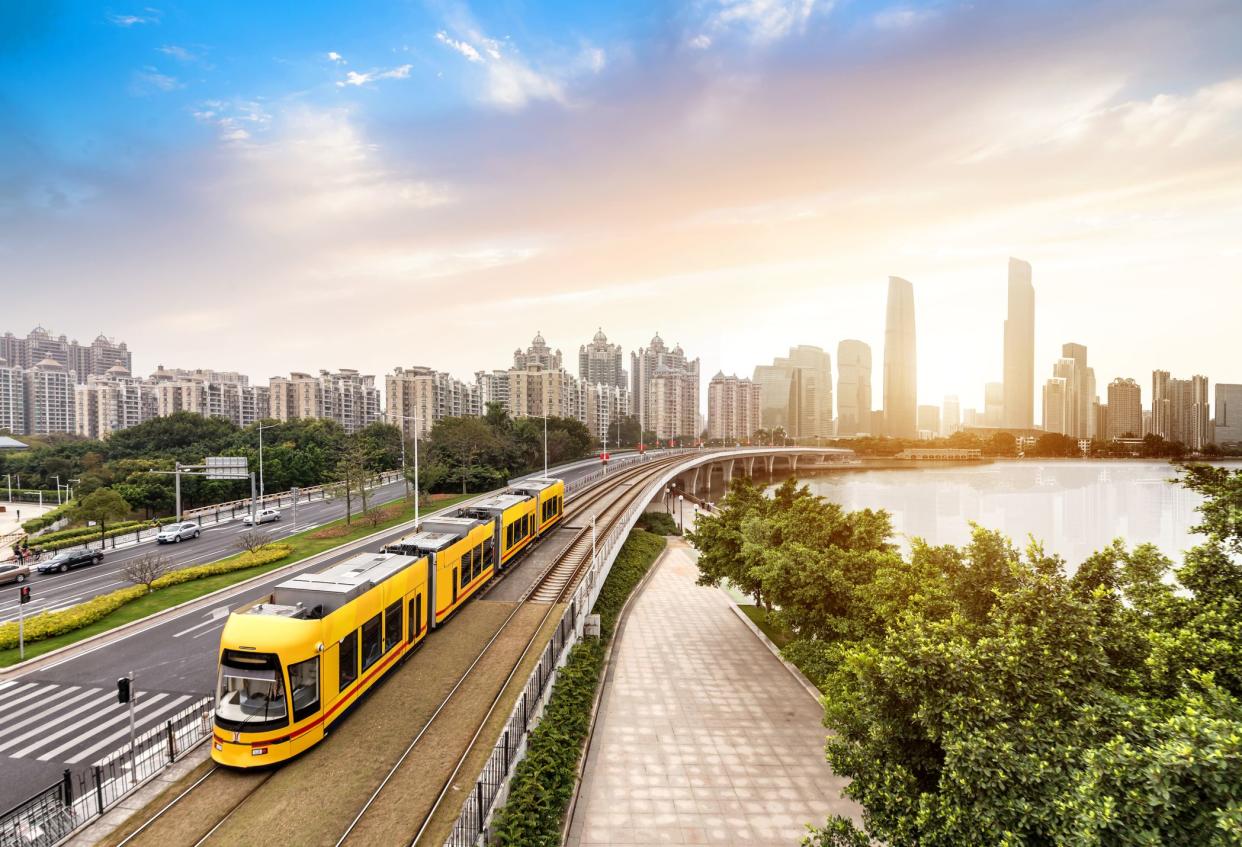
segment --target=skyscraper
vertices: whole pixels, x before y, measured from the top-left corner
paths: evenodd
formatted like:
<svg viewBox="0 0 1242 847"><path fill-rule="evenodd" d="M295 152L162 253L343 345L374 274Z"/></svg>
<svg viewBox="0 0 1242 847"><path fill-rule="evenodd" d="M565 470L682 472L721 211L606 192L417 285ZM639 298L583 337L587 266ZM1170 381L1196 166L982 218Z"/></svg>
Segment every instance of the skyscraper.
<svg viewBox="0 0 1242 847"><path fill-rule="evenodd" d="M1170 382L1171 378L1170 371L1154 370L1152 379L1151 432L1170 441L1172 433L1171 422Z"/></svg>
<svg viewBox="0 0 1242 847"><path fill-rule="evenodd" d="M1217 383L1215 390L1215 443L1228 445L1242 444L1242 384L1233 384Z"/></svg>
<svg viewBox="0 0 1242 847"><path fill-rule="evenodd" d="M990 382L984 384L984 425L988 427L1000 427L1004 425L1004 405L1005 399L1003 383Z"/></svg>
<svg viewBox="0 0 1242 847"><path fill-rule="evenodd" d="M887 434L895 437L914 438L917 433L917 389L915 320L913 288L911 282L898 277L889 277L884 358L884 415Z"/></svg>
<svg viewBox="0 0 1242 847"><path fill-rule="evenodd" d="M776 357L771 365L760 365L755 368L753 381L761 386L762 402L762 425L770 430L780 426L790 438L832 437L833 433L833 413L831 356L819 346L800 345L790 348L788 357Z"/></svg>
<svg viewBox="0 0 1242 847"><path fill-rule="evenodd" d="M871 349L866 343L856 340L843 340L838 345L837 423L836 434L841 435L869 434L871 429Z"/></svg>
<svg viewBox="0 0 1242 847"><path fill-rule="evenodd" d="M1029 263L1010 257L1008 268L1008 314L1004 324L1004 399L1003 426L1029 429L1033 424L1034 369L1034 290L1031 280L1031 267Z"/></svg>
<svg viewBox="0 0 1242 847"><path fill-rule="evenodd" d="M1058 372L1054 375L1065 377L1070 382L1067 386L1067 416L1070 428L1064 433L1079 438L1089 438L1096 435L1094 406L1096 402L1096 395L1094 371L1087 365L1087 349L1085 345L1074 343L1067 343L1062 346L1062 359L1058 366L1063 372ZM1072 369L1065 369L1062 364L1067 361L1073 361Z"/></svg>
<svg viewBox="0 0 1242 847"><path fill-rule="evenodd" d="M1042 405L1043 413L1043 427L1045 431L1050 433L1069 434L1070 423L1068 417L1069 405L1067 394L1068 380L1063 377L1055 376L1046 381L1043 391Z"/></svg>
<svg viewBox="0 0 1242 847"><path fill-rule="evenodd" d="M941 435L948 436L960 430L961 426L960 398L956 395L948 395L944 397L941 421Z"/></svg>
<svg viewBox="0 0 1242 847"><path fill-rule="evenodd" d="M1168 441L1179 442L1196 451L1212 441L1212 423L1209 417L1209 382L1207 376L1195 375L1188 380L1171 378L1169 371L1153 370L1152 432Z"/></svg>

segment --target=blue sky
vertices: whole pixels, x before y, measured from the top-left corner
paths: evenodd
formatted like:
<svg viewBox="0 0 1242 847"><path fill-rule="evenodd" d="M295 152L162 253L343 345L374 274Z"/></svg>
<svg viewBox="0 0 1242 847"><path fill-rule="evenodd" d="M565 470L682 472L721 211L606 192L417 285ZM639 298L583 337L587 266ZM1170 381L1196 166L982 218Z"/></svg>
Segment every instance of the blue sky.
<svg viewBox="0 0 1242 847"><path fill-rule="evenodd" d="M658 331L704 358L704 369L747 372L794 343L834 347L849 336L881 346L884 280L892 272L916 283L923 398L955 393L978 406L983 382L998 379L1005 259L1017 254L1035 265L1039 380L1065 340L1087 343L1102 381L1164 367L1240 382L1230 317L1242 304L1242 6L1235 1L1023 3L700 0L688 3L64 3L18 0L0 7L0 285L21 293L0 326L22 334L37 323L83 339L102 331L129 341L140 372L161 365L240 369L259 379L288 370L428 364L460 375L499 366L538 329L568 352L601 326L630 350ZM1173 328L1155 344L1124 327L1162 321ZM1183 296L1155 307L1175 279ZM298 332L263 332L277 322Z"/></svg>

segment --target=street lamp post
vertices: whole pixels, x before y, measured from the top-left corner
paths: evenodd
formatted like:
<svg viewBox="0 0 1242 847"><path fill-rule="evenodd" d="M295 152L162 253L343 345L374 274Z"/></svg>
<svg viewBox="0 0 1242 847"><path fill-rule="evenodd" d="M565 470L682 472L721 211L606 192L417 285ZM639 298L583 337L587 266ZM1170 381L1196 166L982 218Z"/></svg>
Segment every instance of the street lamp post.
<svg viewBox="0 0 1242 847"><path fill-rule="evenodd" d="M8 489L8 502L11 503L13 502L12 488L12 475L6 473L5 476Z"/></svg>
<svg viewBox="0 0 1242 847"><path fill-rule="evenodd" d="M259 498L261 502L265 494L264 479L263 442L263 430L266 428L272 428L273 424L265 426L261 420L258 424L259 458Z"/></svg>
<svg viewBox="0 0 1242 847"><path fill-rule="evenodd" d="M400 419L414 421L415 427L413 443L414 449L414 520L416 529L419 521L419 468L418 445L418 428L421 424L421 417L417 416L397 415ZM406 462L404 425L401 427L402 435L401 443L402 449L402 475L405 480L408 494L409 481L405 473Z"/></svg>
<svg viewBox="0 0 1242 847"><path fill-rule="evenodd" d="M685 498L684 495L678 495L677 499L678 505L679 531L684 535L684 502Z"/></svg>
<svg viewBox="0 0 1242 847"><path fill-rule="evenodd" d="M61 505L61 487L60 477L57 475L51 475L56 481L57 498L57 502L58 506Z"/></svg>

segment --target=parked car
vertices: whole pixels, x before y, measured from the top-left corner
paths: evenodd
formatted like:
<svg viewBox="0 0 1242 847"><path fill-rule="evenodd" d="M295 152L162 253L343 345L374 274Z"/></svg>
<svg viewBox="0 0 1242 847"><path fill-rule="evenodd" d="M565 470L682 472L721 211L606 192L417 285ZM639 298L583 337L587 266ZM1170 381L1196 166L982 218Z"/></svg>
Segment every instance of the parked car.
<svg viewBox="0 0 1242 847"><path fill-rule="evenodd" d="M157 543L161 544L168 543L178 543L184 539L190 539L199 537L201 530L196 522L189 521L187 522L173 523L162 527L156 537Z"/></svg>
<svg viewBox="0 0 1242 847"><path fill-rule="evenodd" d="M5 564L0 564L0 584L5 584L13 582L19 583L23 582L29 577L31 570L29 566L15 563L7 563Z"/></svg>
<svg viewBox="0 0 1242 847"><path fill-rule="evenodd" d="M82 548L78 549L61 551L48 561L40 562L37 567L39 573L43 574L57 572L64 573L72 568L100 563L104 557L101 551Z"/></svg>
<svg viewBox="0 0 1242 847"><path fill-rule="evenodd" d="M271 522L278 522L280 519L280 511L274 508L265 508L259 510L253 517L249 513L243 517L243 524L248 525L256 525Z"/></svg>

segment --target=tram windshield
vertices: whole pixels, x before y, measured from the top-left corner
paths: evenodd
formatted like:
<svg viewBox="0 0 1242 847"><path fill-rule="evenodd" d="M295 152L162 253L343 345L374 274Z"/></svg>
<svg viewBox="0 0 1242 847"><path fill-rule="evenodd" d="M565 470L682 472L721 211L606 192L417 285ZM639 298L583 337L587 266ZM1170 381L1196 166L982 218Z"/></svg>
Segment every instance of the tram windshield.
<svg viewBox="0 0 1242 847"><path fill-rule="evenodd" d="M278 669L261 667L239 667L222 663L220 667L216 715L217 721L223 728L255 732L287 725L287 707L282 675Z"/></svg>

